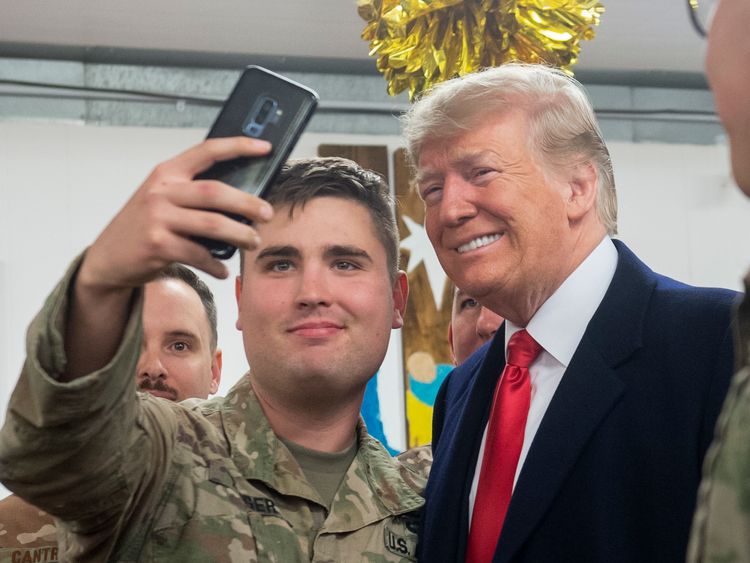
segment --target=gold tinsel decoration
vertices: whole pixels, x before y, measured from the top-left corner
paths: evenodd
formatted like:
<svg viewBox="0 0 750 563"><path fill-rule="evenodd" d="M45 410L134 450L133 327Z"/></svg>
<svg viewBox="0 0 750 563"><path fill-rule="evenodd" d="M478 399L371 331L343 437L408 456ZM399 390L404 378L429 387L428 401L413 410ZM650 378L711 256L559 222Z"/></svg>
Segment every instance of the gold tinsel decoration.
<svg viewBox="0 0 750 563"><path fill-rule="evenodd" d="M598 0L358 0L358 12L367 23L361 37L370 43L370 55L377 57L376 67L386 77L388 94L394 95L408 88L411 100L420 92L439 82L487 67L497 66L510 61L550 64L572 74L571 67L577 62L581 39L592 40L595 34L593 27L598 24L605 7Z"/></svg>

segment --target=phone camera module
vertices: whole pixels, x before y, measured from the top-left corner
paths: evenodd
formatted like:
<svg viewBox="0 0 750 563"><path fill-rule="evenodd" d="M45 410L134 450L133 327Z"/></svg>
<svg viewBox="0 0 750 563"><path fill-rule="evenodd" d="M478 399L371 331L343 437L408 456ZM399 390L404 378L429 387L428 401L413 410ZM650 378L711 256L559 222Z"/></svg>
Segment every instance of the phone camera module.
<svg viewBox="0 0 750 563"><path fill-rule="evenodd" d="M276 121L281 113L278 108L278 102L270 97L264 96L257 101L249 115L248 119L243 127L243 132L250 137L260 137L268 124Z"/></svg>

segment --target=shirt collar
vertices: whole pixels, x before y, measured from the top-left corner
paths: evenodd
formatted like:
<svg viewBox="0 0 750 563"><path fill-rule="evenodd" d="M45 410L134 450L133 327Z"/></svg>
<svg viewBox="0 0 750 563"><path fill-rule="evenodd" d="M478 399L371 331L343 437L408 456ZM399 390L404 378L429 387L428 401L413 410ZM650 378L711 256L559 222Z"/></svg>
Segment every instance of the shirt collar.
<svg viewBox="0 0 750 563"><path fill-rule="evenodd" d="M542 347L550 355L567 368L575 352L592 317L601 303L614 275L617 265L618 253L610 237L605 236L599 244L547 300L532 317L526 328L529 333ZM506 353L509 338L521 328L506 320L505 341Z"/></svg>

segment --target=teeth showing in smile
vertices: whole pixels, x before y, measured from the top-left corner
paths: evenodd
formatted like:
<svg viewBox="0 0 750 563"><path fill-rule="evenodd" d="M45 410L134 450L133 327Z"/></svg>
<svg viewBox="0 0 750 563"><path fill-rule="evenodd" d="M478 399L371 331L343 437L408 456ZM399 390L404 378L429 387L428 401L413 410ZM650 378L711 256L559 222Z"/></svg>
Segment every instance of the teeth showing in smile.
<svg viewBox="0 0 750 563"><path fill-rule="evenodd" d="M475 239L467 243L462 245L457 248L458 253L460 254L486 246L500 239L502 235L500 234L495 234L491 235L486 235Z"/></svg>

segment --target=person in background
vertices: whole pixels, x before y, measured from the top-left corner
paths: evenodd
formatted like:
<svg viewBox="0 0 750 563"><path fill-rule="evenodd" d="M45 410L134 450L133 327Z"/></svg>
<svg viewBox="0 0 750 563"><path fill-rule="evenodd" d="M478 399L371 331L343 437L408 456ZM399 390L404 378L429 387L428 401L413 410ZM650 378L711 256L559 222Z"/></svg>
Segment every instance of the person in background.
<svg viewBox="0 0 750 563"><path fill-rule="evenodd" d="M581 85L561 71L538 65L508 64L439 84L412 105L404 129L409 154L416 169L416 184L425 206L425 228L447 275L481 304L505 318L504 334L449 374L436 400L433 427L433 465L428 485L418 555L424 561L627 563L684 561L703 459L732 374L731 308L738 294L728 290L691 287L653 272L620 241L615 240L617 211L613 167L590 103Z"/></svg>
<svg viewBox="0 0 750 563"><path fill-rule="evenodd" d="M502 324L504 319L489 309L483 306L466 292L456 287L454 291L454 295L451 313L451 319L448 330L448 340L455 365L461 364L478 349L492 338Z"/></svg>
<svg viewBox="0 0 750 563"><path fill-rule="evenodd" d="M136 367L136 377L138 390L173 401L180 401L190 398L204 399L218 391L221 376L222 354L218 346L217 313L213 295L207 285L191 269L179 264L171 264L159 272L155 280L145 285L144 294L142 349Z"/></svg>
<svg viewBox="0 0 750 563"><path fill-rule="evenodd" d="M745 279L745 297L735 313L735 374L718 422L714 441L707 455L693 525L688 557L689 563L750 563L750 296L750 272ZM735 181L744 194L750 197L750 105L748 98L750 87L750 0L722 0L708 3L714 5L714 17L709 29L706 62L706 74L714 96L717 110L728 137L732 171Z"/></svg>
<svg viewBox="0 0 750 563"><path fill-rule="evenodd" d="M158 166L83 255L76 259L28 331L28 356L0 435L0 478L7 487L60 520L60 559L194 561L353 561L365 559L405 563L413 558L423 482L422 457L394 460L358 421L365 384L383 361L391 330L401 326L408 292L406 275L398 269L398 234L390 191L379 176L343 159L312 159L284 165L265 202L217 181L193 179L215 161L267 153L269 144L239 137L209 140ZM167 264L177 261L223 278L228 270L195 240L196 236L225 241L241 248L241 272L236 281L238 317L250 370L226 395L196 404L174 403L133 392L132 377L140 351L140 312L144 285L154 280ZM246 225L217 212L240 214L251 222Z"/></svg>
<svg viewBox="0 0 750 563"><path fill-rule="evenodd" d="M172 264L163 269L155 280L145 285L144 292L142 349L136 368L136 383L139 390L174 401L192 398L205 399L218 390L221 372L221 352L217 345L217 313L213 295L207 285L190 269L179 264ZM26 502L16 495L11 495L0 501L0 563L30 561L50 563L58 561L57 530L54 519L45 512Z"/></svg>
<svg viewBox="0 0 750 563"><path fill-rule="evenodd" d="M409 429L409 448L431 443L432 429L433 409L438 390L455 365L462 363L495 334L503 319L488 309L483 307L465 292L454 287L450 322L448 328L448 342L451 352L452 364L436 362L431 354L423 351L412 353L407 360L407 378L406 401Z"/></svg>

